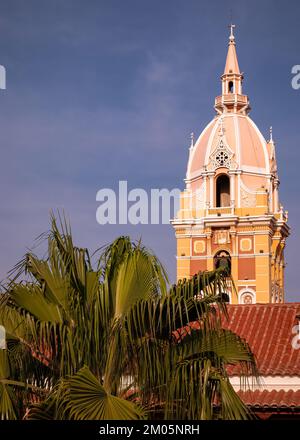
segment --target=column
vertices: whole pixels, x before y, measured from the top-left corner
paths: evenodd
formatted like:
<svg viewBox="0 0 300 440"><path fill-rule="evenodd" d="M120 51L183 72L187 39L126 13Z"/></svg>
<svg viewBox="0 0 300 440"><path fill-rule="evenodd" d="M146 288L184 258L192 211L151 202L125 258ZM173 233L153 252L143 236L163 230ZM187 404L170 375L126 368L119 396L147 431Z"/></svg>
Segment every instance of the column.
<svg viewBox="0 0 300 440"><path fill-rule="evenodd" d="M204 200L205 216L209 215L208 214L209 203L208 192L208 179L207 174L203 174L204 182Z"/></svg>
<svg viewBox="0 0 300 440"><path fill-rule="evenodd" d="M209 176L210 188L210 206L211 208L214 207L214 174L210 174Z"/></svg>
<svg viewBox="0 0 300 440"><path fill-rule="evenodd" d="M234 214L235 200L235 176L234 174L229 172L230 178L230 197L231 213Z"/></svg>
<svg viewBox="0 0 300 440"><path fill-rule="evenodd" d="M241 208L241 172L239 172L238 175L238 207Z"/></svg>
<svg viewBox="0 0 300 440"><path fill-rule="evenodd" d="M269 180L268 178L269 186L269 201L270 207L269 205L269 210L272 214L274 211L273 194L273 181L271 177Z"/></svg>
<svg viewBox="0 0 300 440"><path fill-rule="evenodd" d="M275 213L279 211L279 200L278 193L279 181L280 180L276 179L274 181L274 211Z"/></svg>

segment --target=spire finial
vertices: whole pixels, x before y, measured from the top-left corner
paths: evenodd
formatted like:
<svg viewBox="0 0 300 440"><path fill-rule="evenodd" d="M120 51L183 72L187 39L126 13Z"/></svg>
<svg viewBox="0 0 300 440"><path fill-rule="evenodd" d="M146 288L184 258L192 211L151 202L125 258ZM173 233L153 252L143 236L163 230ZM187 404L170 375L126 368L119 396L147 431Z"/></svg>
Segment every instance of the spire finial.
<svg viewBox="0 0 300 440"><path fill-rule="evenodd" d="M230 30L230 34L229 41L232 42L235 40L234 31L234 30L236 26L236 25L231 23L229 26Z"/></svg>
<svg viewBox="0 0 300 440"><path fill-rule="evenodd" d="M270 129L270 142L273 142L273 129L271 125L269 131Z"/></svg>

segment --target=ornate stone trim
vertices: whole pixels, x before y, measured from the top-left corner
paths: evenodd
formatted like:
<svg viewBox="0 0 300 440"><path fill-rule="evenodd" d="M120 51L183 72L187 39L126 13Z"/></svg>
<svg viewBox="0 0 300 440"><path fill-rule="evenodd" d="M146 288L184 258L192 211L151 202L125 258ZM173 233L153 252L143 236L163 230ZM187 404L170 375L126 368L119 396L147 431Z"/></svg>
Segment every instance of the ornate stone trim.
<svg viewBox="0 0 300 440"><path fill-rule="evenodd" d="M225 143L223 138L221 138L217 147L214 151L210 156L210 169L215 170L218 168L223 167L230 169L232 164L233 153Z"/></svg>

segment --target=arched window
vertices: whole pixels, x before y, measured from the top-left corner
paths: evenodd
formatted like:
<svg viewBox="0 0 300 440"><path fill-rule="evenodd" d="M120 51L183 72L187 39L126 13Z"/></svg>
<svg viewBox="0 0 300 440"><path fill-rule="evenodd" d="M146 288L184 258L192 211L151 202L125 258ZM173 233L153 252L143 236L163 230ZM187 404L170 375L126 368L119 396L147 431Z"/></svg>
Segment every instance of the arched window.
<svg viewBox="0 0 300 440"><path fill-rule="evenodd" d="M228 93L233 93L233 91L234 85L232 81L230 81L228 85Z"/></svg>
<svg viewBox="0 0 300 440"><path fill-rule="evenodd" d="M231 259L230 255L227 251L221 250L215 255L214 259L214 263L215 269L226 269L229 275L231 272Z"/></svg>
<svg viewBox="0 0 300 440"><path fill-rule="evenodd" d="M230 181L228 176L224 174L225 175L221 175L217 178L216 185L216 207L229 207L230 205Z"/></svg>
<svg viewBox="0 0 300 440"><path fill-rule="evenodd" d="M243 300L243 304L252 304L253 302L253 300L252 295L248 294L244 294L242 298Z"/></svg>

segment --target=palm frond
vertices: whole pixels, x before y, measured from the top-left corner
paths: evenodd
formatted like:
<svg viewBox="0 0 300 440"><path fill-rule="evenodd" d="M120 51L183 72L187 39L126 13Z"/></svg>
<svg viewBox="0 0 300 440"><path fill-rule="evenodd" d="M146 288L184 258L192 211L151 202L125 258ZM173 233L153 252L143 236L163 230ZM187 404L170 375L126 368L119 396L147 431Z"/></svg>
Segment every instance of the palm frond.
<svg viewBox="0 0 300 440"><path fill-rule="evenodd" d="M77 420L132 420L141 419L145 417L143 410L137 405L130 401L108 394L96 378L86 366L76 374L63 382L61 394L59 398L58 409L57 413L59 418L63 419L67 418Z"/></svg>
<svg viewBox="0 0 300 440"><path fill-rule="evenodd" d="M158 417L187 419L234 418L246 418L248 413L231 386L226 369L228 365L240 365L242 374L256 376L255 360L248 345L235 334L221 328L221 316L227 316L226 303L229 275L223 270L200 273L188 280L182 280L168 290L168 277L159 259L139 242L132 242L129 237L121 237L102 249L95 270L88 250L74 246L71 228L65 215L58 215L58 219L51 213L51 230L38 239L47 239L47 255L41 258L31 252L16 266L0 300L0 324L6 328L7 350L0 355L0 418L23 418L24 409L31 402L26 418L59 419L133 419L144 418L146 413L152 418Z"/></svg>

